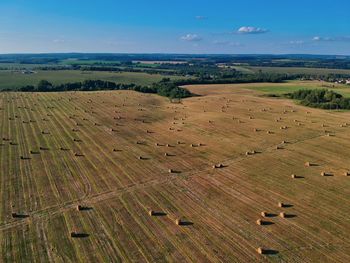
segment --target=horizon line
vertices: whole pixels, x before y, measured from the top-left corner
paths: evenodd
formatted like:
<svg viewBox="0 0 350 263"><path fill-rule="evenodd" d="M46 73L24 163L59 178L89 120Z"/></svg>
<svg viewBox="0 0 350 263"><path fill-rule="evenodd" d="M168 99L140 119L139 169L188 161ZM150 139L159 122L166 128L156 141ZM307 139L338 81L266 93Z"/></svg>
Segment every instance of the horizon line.
<svg viewBox="0 0 350 263"><path fill-rule="evenodd" d="M330 54L308 53L192 53L160 52L139 52L141 53L135 52L76 52L72 51L73 52L18 52L0 53L0 56L9 55L48 55L55 54L59 55L80 54L86 54L109 55L174 55L197 56L260 56L317 56L323 56L346 57L350 57L350 54Z"/></svg>

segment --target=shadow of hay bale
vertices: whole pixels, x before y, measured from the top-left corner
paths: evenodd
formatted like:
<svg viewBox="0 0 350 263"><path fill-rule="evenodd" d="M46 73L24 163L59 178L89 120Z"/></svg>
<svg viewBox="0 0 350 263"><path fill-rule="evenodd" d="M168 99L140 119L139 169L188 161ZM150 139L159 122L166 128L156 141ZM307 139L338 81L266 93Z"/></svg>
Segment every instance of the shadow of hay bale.
<svg viewBox="0 0 350 263"><path fill-rule="evenodd" d="M74 238L85 238L89 237L89 234L85 233L81 233L71 232L71 237Z"/></svg>
<svg viewBox="0 0 350 263"><path fill-rule="evenodd" d="M168 213L161 211L156 211L150 210L149 213L150 216L160 217L168 215L166 214Z"/></svg>
<svg viewBox="0 0 350 263"><path fill-rule="evenodd" d="M27 218L30 216L26 214L12 213L12 218L18 218L22 219Z"/></svg>
<svg viewBox="0 0 350 263"><path fill-rule="evenodd" d="M77 208L78 211L86 211L93 210L93 207L86 206L80 205L78 205Z"/></svg>

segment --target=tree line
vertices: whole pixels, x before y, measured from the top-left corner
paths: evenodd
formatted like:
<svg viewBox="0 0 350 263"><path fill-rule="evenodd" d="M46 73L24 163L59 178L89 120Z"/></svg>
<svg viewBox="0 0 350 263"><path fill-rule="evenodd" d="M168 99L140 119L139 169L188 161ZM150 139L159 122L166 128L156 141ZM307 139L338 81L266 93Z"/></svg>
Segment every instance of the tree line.
<svg viewBox="0 0 350 263"><path fill-rule="evenodd" d="M316 108L327 109L350 109L350 98L345 98L340 94L330 90L324 89L303 89L290 93L286 94L285 96L291 99L299 100L302 105Z"/></svg>
<svg viewBox="0 0 350 263"><path fill-rule="evenodd" d="M274 83L280 83L286 80L291 80L297 77L293 75L281 74L261 73L256 74L237 74L233 76L225 78L194 78L179 80L176 81L176 84L181 85L204 84L228 84L249 83L259 83L263 82Z"/></svg>
<svg viewBox="0 0 350 263"><path fill-rule="evenodd" d="M117 83L108 81L98 80L85 80L82 82L75 82L60 84L55 85L50 82L46 80L41 80L36 86L30 85L25 86L18 89L18 91L25 92L53 92L76 91L87 91L110 90L133 90L138 92L147 93L152 93L171 98L183 98L190 97L192 94L186 89L179 87L168 79L163 79L162 81L153 84L149 86L144 86L133 84L134 83L129 84Z"/></svg>

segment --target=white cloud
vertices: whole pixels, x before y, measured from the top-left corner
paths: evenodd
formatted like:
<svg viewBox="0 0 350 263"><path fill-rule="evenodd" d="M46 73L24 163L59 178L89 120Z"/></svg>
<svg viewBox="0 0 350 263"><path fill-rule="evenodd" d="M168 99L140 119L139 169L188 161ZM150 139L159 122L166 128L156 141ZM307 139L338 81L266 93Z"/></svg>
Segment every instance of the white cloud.
<svg viewBox="0 0 350 263"><path fill-rule="evenodd" d="M288 42L293 45L302 45L306 42L302 40L295 40Z"/></svg>
<svg viewBox="0 0 350 263"><path fill-rule="evenodd" d="M208 18L209 17L203 16L196 16L195 18L198 20L204 20Z"/></svg>
<svg viewBox="0 0 350 263"><path fill-rule="evenodd" d="M237 33L242 34L258 34L267 33L268 31L269 30L257 27L247 26L243 26L238 29Z"/></svg>
<svg viewBox="0 0 350 263"><path fill-rule="evenodd" d="M342 42L346 42L350 41L350 37L349 36L333 37L326 37L316 36L312 38L313 41L320 42L331 42L335 41Z"/></svg>
<svg viewBox="0 0 350 263"><path fill-rule="evenodd" d="M329 37L324 37L316 36L311 40L316 41L334 41L334 39Z"/></svg>
<svg viewBox="0 0 350 263"><path fill-rule="evenodd" d="M202 39L201 37L196 34L187 34L183 36L182 35L181 40L187 41L191 41L194 42L201 41Z"/></svg>

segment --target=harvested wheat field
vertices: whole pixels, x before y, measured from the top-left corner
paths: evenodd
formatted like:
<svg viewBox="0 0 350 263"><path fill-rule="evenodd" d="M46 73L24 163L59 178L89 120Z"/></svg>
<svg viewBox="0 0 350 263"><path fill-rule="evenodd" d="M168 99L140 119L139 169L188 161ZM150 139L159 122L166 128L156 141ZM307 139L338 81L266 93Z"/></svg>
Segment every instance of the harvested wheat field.
<svg viewBox="0 0 350 263"><path fill-rule="evenodd" d="M350 113L326 111L299 106L288 100L262 97L260 92L237 85L188 86L192 92L203 96L192 97L176 104L163 97L127 91L52 93L0 93L0 155L1 161L0 262L350 262L350 167Z"/></svg>

